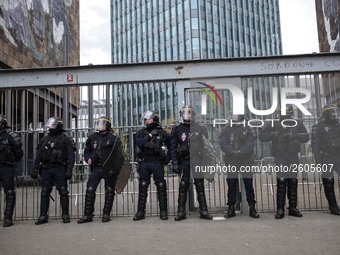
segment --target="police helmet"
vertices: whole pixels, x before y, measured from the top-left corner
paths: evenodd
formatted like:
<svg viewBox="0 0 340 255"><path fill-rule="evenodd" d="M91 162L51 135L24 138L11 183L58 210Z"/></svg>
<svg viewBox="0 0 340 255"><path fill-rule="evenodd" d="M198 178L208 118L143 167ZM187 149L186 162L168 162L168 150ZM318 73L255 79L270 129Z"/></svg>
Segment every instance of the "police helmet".
<svg viewBox="0 0 340 255"><path fill-rule="evenodd" d="M334 120L338 119L339 113L339 108L334 104L327 104L323 107L322 111L322 115L328 120Z"/></svg>
<svg viewBox="0 0 340 255"><path fill-rule="evenodd" d="M111 129L111 119L109 117L105 116L102 116L96 120L95 125L95 130L100 132L107 131Z"/></svg>
<svg viewBox="0 0 340 255"><path fill-rule="evenodd" d="M191 106L187 105L183 107L180 111L180 116L183 121L189 123L195 120L195 116L196 114L195 109Z"/></svg>
<svg viewBox="0 0 340 255"><path fill-rule="evenodd" d="M51 119L50 117L46 123L45 127L47 131L51 132L55 132L63 130L63 120L61 118L57 117L51 117Z"/></svg>
<svg viewBox="0 0 340 255"><path fill-rule="evenodd" d="M4 115L3 115L0 114L0 130L3 130L7 128L11 128L8 126L7 119Z"/></svg>
<svg viewBox="0 0 340 255"><path fill-rule="evenodd" d="M246 118L245 117L242 113L241 115L234 114L231 115L231 120L234 121L242 121Z"/></svg>
<svg viewBox="0 0 340 255"><path fill-rule="evenodd" d="M150 110L146 111L142 116L141 121L146 120L152 119L154 121L152 122L159 123L159 116L158 112Z"/></svg>

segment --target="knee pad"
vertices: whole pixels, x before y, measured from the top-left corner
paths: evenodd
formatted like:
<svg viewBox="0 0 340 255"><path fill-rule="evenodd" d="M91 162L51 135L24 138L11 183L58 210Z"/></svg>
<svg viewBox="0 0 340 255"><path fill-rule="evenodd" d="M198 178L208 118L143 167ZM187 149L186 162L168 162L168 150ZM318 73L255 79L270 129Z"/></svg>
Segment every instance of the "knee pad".
<svg viewBox="0 0 340 255"><path fill-rule="evenodd" d="M63 186L58 189L60 196L64 197L62 196L68 196L68 191L66 187L64 186Z"/></svg>
<svg viewBox="0 0 340 255"><path fill-rule="evenodd" d="M47 187L42 187L41 195L44 196L49 196L50 192L51 194L52 189Z"/></svg>

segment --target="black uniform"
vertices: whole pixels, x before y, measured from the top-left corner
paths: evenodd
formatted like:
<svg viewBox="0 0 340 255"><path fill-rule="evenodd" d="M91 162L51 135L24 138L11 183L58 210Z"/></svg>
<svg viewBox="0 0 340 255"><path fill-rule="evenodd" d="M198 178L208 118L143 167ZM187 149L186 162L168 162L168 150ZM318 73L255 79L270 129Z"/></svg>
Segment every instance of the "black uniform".
<svg viewBox="0 0 340 255"><path fill-rule="evenodd" d="M13 213L15 205L15 198L16 200L14 182L15 172L15 168L16 164L20 161L23 156L22 144L20 138L18 134L12 132L8 132L4 129L0 131L0 183L1 181L4 188L4 192L6 196L6 204L4 214L4 227L8 227L13 225L12 218Z"/></svg>
<svg viewBox="0 0 340 255"><path fill-rule="evenodd" d="M197 123L185 124L187 123L179 123L172 128L171 139L171 158L174 171L181 175L181 180L179 186L178 208L178 212L175 220L177 221L185 219L186 217L185 205L187 200L187 194L190 182L190 151L195 154L194 159L199 161L203 144L198 143L203 141L202 136L208 137L207 128ZM204 178L194 178L194 183L196 188L198 203L199 201L200 215L201 218L211 220L212 218L208 212L204 187ZM195 165L200 165L198 161Z"/></svg>
<svg viewBox="0 0 340 255"><path fill-rule="evenodd" d="M155 122L138 131L136 135L136 143L139 150L138 157L140 161L139 166L139 189L138 210L133 220L140 220L145 218L145 208L147 196L147 192L151 177L151 173L153 175L153 179L157 188L157 192L159 201L160 213L160 218L164 220L168 219L166 184L164 177L164 165L168 164L170 160L166 151L170 144L170 137L157 122Z"/></svg>
<svg viewBox="0 0 340 255"><path fill-rule="evenodd" d="M286 166L289 170L293 164L299 164L299 158L298 154L300 151L301 147L300 143L305 143L309 141L309 136L305 127L301 121L295 120L298 124L294 127L282 127L281 122L276 122L273 128L270 123L262 130L259 137L262 142L266 142L271 141L271 153L274 158L276 166ZM297 188L298 182L297 178L298 172L277 172L277 213L275 217L278 219L284 218L284 212L286 189L289 202L289 215L298 217L302 217L302 215L297 208ZM296 122L287 120L284 122L290 126L294 126Z"/></svg>
<svg viewBox="0 0 340 255"><path fill-rule="evenodd" d="M229 218L235 216L235 208L234 208L236 201L238 181L238 172L240 172L241 166L250 166L254 164L253 156L253 152L255 144L256 136L255 130L252 129L247 126L239 125L233 125L232 127L228 126L221 131L220 138L220 146L222 150L225 154L225 164L236 167L237 172L228 173L227 179L228 187L228 202L229 208L227 213L224 217ZM251 217L255 218L259 217L255 209L255 197L253 185L253 172L242 173L242 175L246 192L247 201L250 207L249 213Z"/></svg>
<svg viewBox="0 0 340 255"><path fill-rule="evenodd" d="M71 179L73 167L75 162L75 145L73 139L64 134L65 130L61 129L49 134L41 139L36 149L36 157L35 159L32 173L40 172L42 179L41 185L42 187L41 194L40 215L35 224L37 225L47 223L48 219L48 212L50 200L50 194L53 188L53 184L55 184L60 196L60 201L62 212L62 218L64 223L70 223L69 206L69 196L67 180Z"/></svg>
<svg viewBox="0 0 340 255"><path fill-rule="evenodd" d="M102 178L104 179L105 183L105 201L104 203L102 221L105 222L110 221L110 214L112 209L115 193L115 187L117 179L117 173L113 171L103 171L102 167L104 163L107 159L113 149L113 147L117 148L121 148L122 144L120 138L113 133L110 130L104 133L96 132L89 136L86 142L86 146L84 150L84 157L86 162L89 162L89 158L92 160L91 169L91 173L88 180L87 184L87 188L85 197L84 216L77 223L83 223L92 221L94 209L95 196L95 192Z"/></svg>
<svg viewBox="0 0 340 255"><path fill-rule="evenodd" d="M329 204L329 208L332 214L340 215L340 211L337 203L334 191L334 178L333 174L335 170L340 177L340 125L338 120L330 121L324 118L321 118L318 124L314 124L312 131L312 149L315 159L315 163L320 165L321 169L323 166L325 170L322 174L322 179L324 187L325 194ZM329 164L334 164L331 169Z"/></svg>

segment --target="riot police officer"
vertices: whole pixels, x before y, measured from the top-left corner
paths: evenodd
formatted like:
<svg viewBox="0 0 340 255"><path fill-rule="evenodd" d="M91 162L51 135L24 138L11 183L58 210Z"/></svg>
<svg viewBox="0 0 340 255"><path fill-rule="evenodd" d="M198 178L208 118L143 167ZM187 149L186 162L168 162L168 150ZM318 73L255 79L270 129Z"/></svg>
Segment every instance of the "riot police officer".
<svg viewBox="0 0 340 255"><path fill-rule="evenodd" d="M190 106L184 106L180 111L180 116L182 121L177 124L172 128L171 139L171 159L173 172L182 177L179 184L178 211L174 221L180 221L186 219L186 212L185 207L187 199L187 194L190 183L190 142L202 140L203 136L208 137L207 128L195 122L195 110ZM209 220L213 219L208 212L205 194L204 183L204 178L194 178L194 184L196 188L198 203L199 201L199 208L200 218ZM203 146L198 144L191 144L193 149L191 152L195 153L195 158L200 157L199 153ZM200 140L193 137L193 136L202 136Z"/></svg>
<svg viewBox="0 0 340 255"><path fill-rule="evenodd" d="M221 149L225 154L225 164L236 167L237 171L228 173L227 172L228 195L228 210L224 218L230 218L236 216L235 211L235 206L237 193L238 179L238 174L240 171L241 166L250 166L254 164L253 155L254 145L255 147L256 134L255 130L246 125L245 119L243 115L232 115L231 121L233 121L233 124L228 124L222 131L220 135L220 145ZM255 218L260 218L255 208L255 197L253 185L253 173L248 172L246 173L241 173L245 187L247 200L249 207L249 216Z"/></svg>
<svg viewBox="0 0 340 255"><path fill-rule="evenodd" d="M102 217L102 222L109 222L115 195L115 189L117 178L117 174L114 170L114 168L106 169L103 168L104 164L109 158L115 148L121 148L122 144L120 138L112 132L111 121L107 116L103 116L95 121L95 132L88 137L84 151L84 155L85 161L90 165L91 173L87 182L87 187L85 196L84 215L77 222L80 224L90 222L92 222L93 218L95 198L96 196L95 192L101 180L104 179L105 183L105 198Z"/></svg>
<svg viewBox="0 0 340 255"><path fill-rule="evenodd" d="M164 165L167 165L169 161L166 151L170 144L170 137L162 127L159 122L159 116L157 112L148 110L143 114L142 118L145 122L146 126L137 132L136 137L136 143L139 150L138 157L140 161L139 168L139 187L138 210L133 219L135 221L141 220L145 218L145 210L148 187L150 183L151 174L153 175L153 179L157 188L157 193L159 202L160 214L160 219L164 220L168 220L167 197L167 191L166 182L164 178Z"/></svg>
<svg viewBox="0 0 340 255"><path fill-rule="evenodd" d="M316 164L322 167L328 168L327 171L323 172L321 176L324 188L325 194L329 204L329 209L333 215L340 215L340 211L336 199L334 189L334 178L333 174L335 170L340 177L340 128L338 111L338 107L333 104L328 104L323 107L322 113L322 117L320 118L318 123L313 126L312 131L312 149L314 156ZM331 171L329 171L330 167L331 166L327 164L333 164L333 167Z"/></svg>
<svg viewBox="0 0 340 255"><path fill-rule="evenodd" d="M261 131L259 137L262 142L266 142L271 141L271 151L276 166L281 166L285 167L289 170L292 165L299 164L299 154L301 147L301 143L305 143L309 141L309 136L305 127L301 121L293 119L294 111L293 106L287 103L286 108L286 115L280 115L280 120L274 124L270 123ZM277 173L277 211L274 219L282 219L284 216L284 212L286 192L289 202L289 206L288 211L290 216L299 217L303 216L297 208L297 190L298 182L297 178L298 172L286 172L282 171Z"/></svg>
<svg viewBox="0 0 340 255"><path fill-rule="evenodd" d="M48 213L50 198L50 194L53 188L53 184L55 184L60 196L60 201L62 212L62 219L63 223L70 223L69 204L69 194L66 181L72 179L72 172L75 161L75 145L73 139L64 134L65 130L63 128L63 120L57 117L50 117L45 126L48 135L41 139L36 149L36 156L31 174L32 179L36 179L40 173L42 178L41 187L42 185L40 208L40 215L35 223L37 225L43 224L48 222Z"/></svg>
<svg viewBox="0 0 340 255"><path fill-rule="evenodd" d="M0 114L0 183L1 181L4 188L5 198L5 203L4 220L3 227L9 227L13 225L12 217L15 205L16 196L15 191L14 182L15 172L15 168L16 164L20 161L23 156L23 153L21 140L18 134L11 131L7 131L6 129L11 129L8 125L7 120L5 116Z"/></svg>

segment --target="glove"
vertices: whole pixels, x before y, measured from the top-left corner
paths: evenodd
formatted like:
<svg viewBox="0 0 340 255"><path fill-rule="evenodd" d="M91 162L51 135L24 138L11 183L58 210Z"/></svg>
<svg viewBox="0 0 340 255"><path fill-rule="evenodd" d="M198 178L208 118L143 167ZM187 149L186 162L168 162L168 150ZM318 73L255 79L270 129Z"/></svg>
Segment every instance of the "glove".
<svg viewBox="0 0 340 255"><path fill-rule="evenodd" d="M174 162L172 165L172 170L175 174L180 175L181 175L181 171L182 172L180 167L179 167L177 162Z"/></svg>
<svg viewBox="0 0 340 255"><path fill-rule="evenodd" d="M70 180L72 177L72 171L67 171L65 177L66 180Z"/></svg>
<svg viewBox="0 0 340 255"><path fill-rule="evenodd" d="M35 169L33 169L30 174L31 178L33 179L37 179L39 174L39 170Z"/></svg>
<svg viewBox="0 0 340 255"><path fill-rule="evenodd" d="M232 156L237 157L241 155L241 152L238 150L234 150L236 151L232 151L231 154Z"/></svg>

